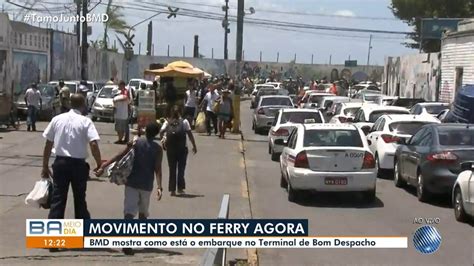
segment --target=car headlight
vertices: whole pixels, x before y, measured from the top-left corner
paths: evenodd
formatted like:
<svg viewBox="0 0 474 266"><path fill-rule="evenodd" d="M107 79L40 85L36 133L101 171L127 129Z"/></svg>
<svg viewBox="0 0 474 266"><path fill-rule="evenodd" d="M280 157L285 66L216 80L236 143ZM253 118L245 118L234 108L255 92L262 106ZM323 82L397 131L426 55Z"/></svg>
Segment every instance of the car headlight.
<svg viewBox="0 0 474 266"><path fill-rule="evenodd" d="M99 108L103 108L103 106L99 103L95 102L93 106Z"/></svg>

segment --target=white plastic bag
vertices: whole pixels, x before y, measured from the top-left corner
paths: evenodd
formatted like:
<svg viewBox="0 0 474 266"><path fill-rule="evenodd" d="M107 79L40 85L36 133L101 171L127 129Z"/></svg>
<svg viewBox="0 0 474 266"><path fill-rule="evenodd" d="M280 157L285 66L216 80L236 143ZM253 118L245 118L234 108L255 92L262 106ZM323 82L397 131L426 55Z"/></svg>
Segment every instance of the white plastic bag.
<svg viewBox="0 0 474 266"><path fill-rule="evenodd" d="M43 178L40 179L42 180L36 181L35 185L33 189L28 195L25 200L25 204L31 206L38 208L40 208L40 205L43 204L47 203L48 197L48 192L50 184L50 180Z"/></svg>

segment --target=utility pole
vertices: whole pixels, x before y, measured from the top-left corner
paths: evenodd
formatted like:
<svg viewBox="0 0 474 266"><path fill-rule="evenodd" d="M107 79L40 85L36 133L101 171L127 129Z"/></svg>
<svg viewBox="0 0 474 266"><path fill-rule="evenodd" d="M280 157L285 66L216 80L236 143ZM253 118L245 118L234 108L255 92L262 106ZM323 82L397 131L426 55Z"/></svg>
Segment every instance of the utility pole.
<svg viewBox="0 0 474 266"><path fill-rule="evenodd" d="M222 25L224 29L224 59L227 60L228 58L228 34L230 33L228 16L229 6L229 0L225 0L225 6L222 7L224 12L225 12L225 17L222 23Z"/></svg>
<svg viewBox="0 0 474 266"><path fill-rule="evenodd" d="M243 31L245 10L244 9L244 0L238 0L237 16L237 20L236 57L237 64L236 65L236 78L240 80L240 75L241 67L240 65L242 60L243 44ZM240 133L240 95L242 87L241 81L236 84L233 100L234 116L232 131L234 133Z"/></svg>
<svg viewBox="0 0 474 266"><path fill-rule="evenodd" d="M279 52L277 52L277 57L276 61L278 64L279 60Z"/></svg>
<svg viewBox="0 0 474 266"><path fill-rule="evenodd" d="M368 54L367 63L367 68L369 67L370 61L370 56L372 47L371 42L372 44L372 35L370 35L369 42Z"/></svg>
<svg viewBox="0 0 474 266"><path fill-rule="evenodd" d="M198 58L200 57L199 54L199 37L200 36L196 35L194 37L194 43L193 56L194 58Z"/></svg>
<svg viewBox="0 0 474 266"><path fill-rule="evenodd" d="M87 80L88 78L88 47L88 41L87 43L88 35L88 30L87 21L85 18L82 24L82 42L81 49L82 47L81 74L81 79L83 80ZM82 0L82 15L84 18L87 17L88 11L88 4L89 0Z"/></svg>
<svg viewBox="0 0 474 266"><path fill-rule="evenodd" d="M77 43L77 47L80 47L81 45L81 37L80 33L81 27L80 20L77 20L76 25L76 33ZM75 0L76 2L76 13L77 17L80 17L81 13L81 0Z"/></svg>
<svg viewBox="0 0 474 266"><path fill-rule="evenodd" d="M152 42L153 28L152 21L150 21L148 25L147 40L147 53L146 53L148 56L152 55Z"/></svg>

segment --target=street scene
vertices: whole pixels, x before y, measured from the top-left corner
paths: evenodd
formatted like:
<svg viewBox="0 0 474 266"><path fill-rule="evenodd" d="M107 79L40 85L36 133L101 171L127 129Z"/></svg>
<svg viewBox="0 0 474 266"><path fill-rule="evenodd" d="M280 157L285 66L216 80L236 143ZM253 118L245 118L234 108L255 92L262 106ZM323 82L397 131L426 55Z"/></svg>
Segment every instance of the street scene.
<svg viewBox="0 0 474 266"><path fill-rule="evenodd" d="M272 1L214 0L192 1L0 0L0 181L0 265L390 265L474 265L474 4L470 1L441 1L435 6L424 0L402 1L384 0L363 8L350 1L310 1ZM25 227L26 219L218 219L308 219L309 235L322 239L330 237L407 237L407 248L290 248L207 249L66 248L46 242L44 248L28 248ZM432 234L418 237L421 228L428 228ZM223 207L229 211L222 217Z"/></svg>

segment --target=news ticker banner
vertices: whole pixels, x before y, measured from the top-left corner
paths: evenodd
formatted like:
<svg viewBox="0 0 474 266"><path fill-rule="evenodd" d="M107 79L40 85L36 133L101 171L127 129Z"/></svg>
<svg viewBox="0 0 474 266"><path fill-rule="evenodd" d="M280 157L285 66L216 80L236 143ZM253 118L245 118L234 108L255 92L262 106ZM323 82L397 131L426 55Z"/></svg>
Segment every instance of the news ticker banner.
<svg viewBox="0 0 474 266"><path fill-rule="evenodd" d="M71 219L58 220L48 219L27 219L26 224L26 248L33 248L407 248L407 237L389 236L308 236L308 220L302 219L234 219L222 220L218 219L144 220L109 220L93 219L89 220Z"/></svg>

